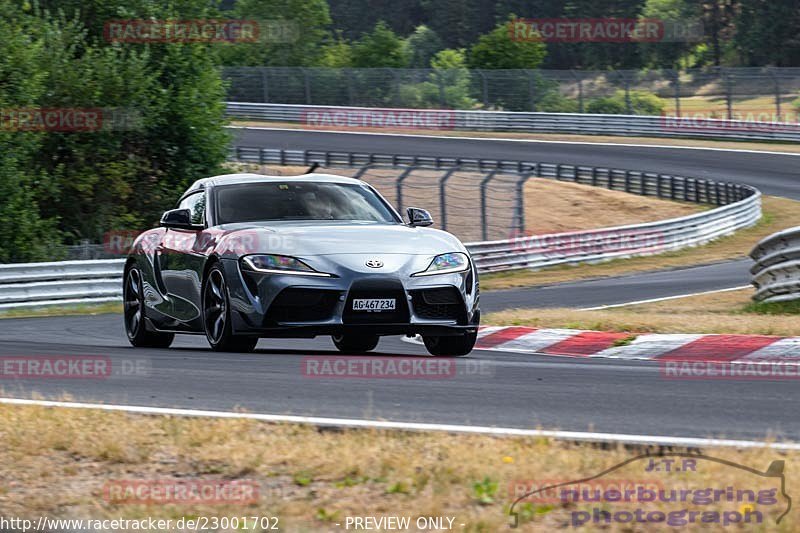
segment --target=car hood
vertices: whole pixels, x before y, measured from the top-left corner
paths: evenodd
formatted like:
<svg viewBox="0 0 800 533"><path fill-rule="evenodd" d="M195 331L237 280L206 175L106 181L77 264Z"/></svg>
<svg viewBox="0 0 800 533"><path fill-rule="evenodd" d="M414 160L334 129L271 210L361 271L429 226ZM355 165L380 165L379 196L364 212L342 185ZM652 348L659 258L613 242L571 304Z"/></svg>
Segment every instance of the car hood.
<svg viewBox="0 0 800 533"><path fill-rule="evenodd" d="M304 256L350 254L396 254L427 255L466 250L456 237L444 231L428 228L366 223L301 223L229 224L217 227L223 232L218 247L240 256L249 253L269 253L296 256Z"/></svg>

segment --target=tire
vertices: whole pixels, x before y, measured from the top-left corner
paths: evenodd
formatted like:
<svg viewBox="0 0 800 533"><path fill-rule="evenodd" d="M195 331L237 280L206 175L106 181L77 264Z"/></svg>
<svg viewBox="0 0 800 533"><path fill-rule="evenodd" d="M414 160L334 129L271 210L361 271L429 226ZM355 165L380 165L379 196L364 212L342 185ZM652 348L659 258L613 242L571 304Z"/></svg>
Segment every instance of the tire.
<svg viewBox="0 0 800 533"><path fill-rule="evenodd" d="M123 297L123 315L126 333L129 341L134 347L168 348L174 340L174 334L148 331L145 324L145 316L144 293L141 271L132 265L124 274Z"/></svg>
<svg viewBox="0 0 800 533"><path fill-rule="evenodd" d="M453 336L423 336L423 341L428 352L432 355L436 356L459 357L469 354L473 349L477 339L477 330L476 332Z"/></svg>
<svg viewBox="0 0 800 533"><path fill-rule="evenodd" d="M332 339L336 347L340 352L351 353L364 353L375 349L379 341L379 336L373 335L339 334L341 335L333 335Z"/></svg>
<svg viewBox="0 0 800 533"><path fill-rule="evenodd" d="M207 339L212 350L222 352L252 352L258 341L258 337L234 335L232 330L230 304L224 274L219 265L213 265L209 271L203 283L202 294L202 315L204 330Z"/></svg>

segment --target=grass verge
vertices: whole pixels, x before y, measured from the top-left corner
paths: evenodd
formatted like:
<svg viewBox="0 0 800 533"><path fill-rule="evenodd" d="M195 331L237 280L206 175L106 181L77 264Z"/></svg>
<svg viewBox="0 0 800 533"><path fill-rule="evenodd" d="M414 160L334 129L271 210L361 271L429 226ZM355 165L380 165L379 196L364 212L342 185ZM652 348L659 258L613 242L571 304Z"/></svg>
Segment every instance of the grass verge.
<svg viewBox="0 0 800 533"><path fill-rule="evenodd" d="M755 226L716 240L705 245L656 255L615 260L602 263L559 267L534 271L517 271L481 275L481 290L492 290L541 285L584 279L616 276L641 272L697 265L735 259L744 258L758 241L775 232L791 227L800 225L800 202L784 198L765 196L762 203L763 217Z"/></svg>
<svg viewBox="0 0 800 533"><path fill-rule="evenodd" d="M21 318L76 315L91 315L111 313L122 313L122 303L111 302L110 303L94 304L77 304L61 306L51 306L39 308L17 309L12 309L0 311L0 319L5 318Z"/></svg>
<svg viewBox="0 0 800 533"><path fill-rule="evenodd" d="M151 518L276 516L282 531L332 531L345 529L346 518L358 516L452 517L454 531L491 532L507 529L510 502L547 482L570 481L592 476L647 451L658 454L659 450L571 443L542 438L499 438L490 436L367 430L322 431L312 427L241 420L175 418L96 411L0 405L0 506L5 516L28 518ZM776 527L775 518L786 509L778 478L765 479L739 468L695 457L696 471L644 471L650 459L639 459L599 480L601 491L622 483L667 489L708 488L774 491L775 503L759 505L726 501L702 505L680 503L677 507L708 511L740 512L748 505L763 513L761 531L796 531L796 512ZM530 496L518 505L523 531L571 530L572 513L599 507L607 511L670 510L677 504L602 502L598 504L560 502L558 496ZM247 502L217 497L215 502L192 503L176 498L168 503L137 503L148 494L119 491L119 487L134 482L139 486L197 483L214 484L236 481L257 487ZM773 460L784 460L789 474L800 469L799 452L731 448L701 450L705 454L764 472ZM786 477L786 493L800 494L800 482L792 475ZM603 527L609 531L631 531L630 523ZM697 524L689 529L714 528L714 524Z"/></svg>
<svg viewBox="0 0 800 533"><path fill-rule="evenodd" d="M797 302L777 304L754 303L750 298L754 292L750 289L701 295L665 301L592 311L578 311L574 309L518 309L488 314L484 323L495 325L513 325L537 327L578 329L640 333L669 333L754 334L788 336L800 336L800 324L797 319L800 306Z"/></svg>

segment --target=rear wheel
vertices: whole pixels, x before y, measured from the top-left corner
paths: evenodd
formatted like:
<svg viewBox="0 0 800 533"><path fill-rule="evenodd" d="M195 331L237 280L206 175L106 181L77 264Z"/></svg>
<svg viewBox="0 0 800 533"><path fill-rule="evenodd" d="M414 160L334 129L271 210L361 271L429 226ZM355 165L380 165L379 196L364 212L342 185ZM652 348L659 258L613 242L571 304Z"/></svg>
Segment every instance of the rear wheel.
<svg viewBox="0 0 800 533"><path fill-rule="evenodd" d="M215 265L211 268L203 284L203 321L205 333L210 346L214 351L229 352L253 352L259 338L247 336L237 336L233 334L230 317L230 308L227 288L223 272L219 266Z"/></svg>
<svg viewBox="0 0 800 533"><path fill-rule="evenodd" d="M174 334L148 331L145 326L144 295L142 276L140 271L135 267L131 267L126 272L124 277L123 296L124 321L127 336L131 344L136 347L168 348L174 340Z"/></svg>
<svg viewBox="0 0 800 533"><path fill-rule="evenodd" d="M477 331L455 336L423 336L423 341L427 350L431 355L438 356L447 356L451 357L464 356L470 353L474 347L477 339Z"/></svg>
<svg viewBox="0 0 800 533"><path fill-rule="evenodd" d="M373 350L377 345L379 341L379 337L376 335L340 334L342 335L333 335L332 340L339 351L349 353L363 353Z"/></svg>

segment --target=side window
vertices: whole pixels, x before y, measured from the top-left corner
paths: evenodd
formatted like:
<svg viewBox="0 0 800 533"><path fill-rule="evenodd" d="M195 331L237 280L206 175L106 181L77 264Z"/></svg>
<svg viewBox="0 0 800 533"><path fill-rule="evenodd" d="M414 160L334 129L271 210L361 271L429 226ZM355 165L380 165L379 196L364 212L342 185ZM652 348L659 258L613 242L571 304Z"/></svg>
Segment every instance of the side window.
<svg viewBox="0 0 800 533"><path fill-rule="evenodd" d="M189 209L191 214L191 223L202 225L205 221L205 207L206 201L204 192L199 192L186 198L179 204L178 208L183 209Z"/></svg>

